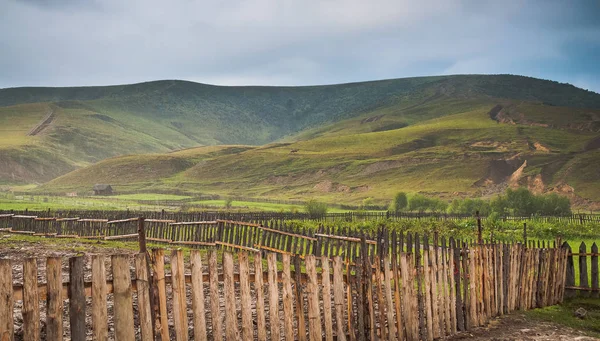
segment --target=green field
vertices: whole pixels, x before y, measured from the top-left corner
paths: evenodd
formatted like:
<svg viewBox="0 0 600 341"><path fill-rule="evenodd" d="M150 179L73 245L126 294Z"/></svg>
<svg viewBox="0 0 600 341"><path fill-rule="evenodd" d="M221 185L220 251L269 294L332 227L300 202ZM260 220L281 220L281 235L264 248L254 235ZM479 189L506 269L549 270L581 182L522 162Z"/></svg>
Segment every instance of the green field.
<svg viewBox="0 0 600 341"><path fill-rule="evenodd" d="M326 202L359 205L366 197L383 206L398 191L419 192L445 198L490 196L505 185L528 186L538 191L555 190L567 193L581 208L600 200L600 172L596 166L600 155L600 95L565 84L526 77L506 75L464 75L410 78L323 86L293 87L223 87L180 81L161 81L119 86L74 88L17 88L0 90L0 178L3 186L37 184L36 193L90 192L93 184L110 183L118 193L150 192L298 200L318 199ZM33 137L27 135L51 111L54 117L47 127ZM524 168L518 176L511 177L523 164Z"/></svg>

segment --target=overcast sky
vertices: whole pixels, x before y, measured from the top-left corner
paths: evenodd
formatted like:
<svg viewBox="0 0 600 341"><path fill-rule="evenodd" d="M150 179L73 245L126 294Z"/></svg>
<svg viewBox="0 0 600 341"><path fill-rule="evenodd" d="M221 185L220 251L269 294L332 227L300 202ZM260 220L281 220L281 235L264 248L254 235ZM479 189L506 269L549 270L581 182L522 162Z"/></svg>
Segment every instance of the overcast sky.
<svg viewBox="0 0 600 341"><path fill-rule="evenodd" d="M600 93L600 0L490 0L422 0L418 1L400 0L169 0L0 0L0 88L20 86L63 86L120 84L162 79L181 79L221 85L307 85L443 74L500 73L520 74L570 83Z"/></svg>

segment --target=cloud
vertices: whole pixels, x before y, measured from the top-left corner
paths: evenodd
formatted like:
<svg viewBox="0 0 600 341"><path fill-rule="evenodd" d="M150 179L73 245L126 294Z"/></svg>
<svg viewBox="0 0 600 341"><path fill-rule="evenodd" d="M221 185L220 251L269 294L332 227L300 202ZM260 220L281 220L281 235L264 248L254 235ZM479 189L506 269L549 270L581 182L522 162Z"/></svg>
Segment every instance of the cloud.
<svg viewBox="0 0 600 341"><path fill-rule="evenodd" d="M36 0L18 1L0 0L0 87L35 85L61 86L129 83L157 79L183 79L219 84L300 85L330 83L410 76L458 73L515 73L568 80L600 78L600 66L592 64L578 68L585 56L566 45L600 46L600 24L596 21L598 5L587 1L528 1L522 0L492 1L426 0L418 2L403 0L235 0L224 2L184 0L79 1L71 0L49 1ZM543 65L553 66L544 71Z"/></svg>

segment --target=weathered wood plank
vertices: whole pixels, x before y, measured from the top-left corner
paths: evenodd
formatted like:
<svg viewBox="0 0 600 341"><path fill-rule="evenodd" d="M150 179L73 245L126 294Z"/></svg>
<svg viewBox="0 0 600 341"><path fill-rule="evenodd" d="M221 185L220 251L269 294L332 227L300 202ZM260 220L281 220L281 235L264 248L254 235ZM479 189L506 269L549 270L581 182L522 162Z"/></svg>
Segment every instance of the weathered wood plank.
<svg viewBox="0 0 600 341"><path fill-rule="evenodd" d="M307 289L308 303L309 334L309 339L312 341L322 341L321 316L319 306L319 292L316 268L316 259L314 255L306 255L305 264L308 277Z"/></svg>
<svg viewBox="0 0 600 341"><path fill-rule="evenodd" d="M279 308L279 293L277 279L277 261L275 253L270 253L267 255L268 275L269 306L269 320L271 335L271 340L279 340L281 335L280 331Z"/></svg>
<svg viewBox="0 0 600 341"><path fill-rule="evenodd" d="M437 312L437 307L434 309L432 307L436 305L432 293L436 290L432 286L432 282L435 283L432 279L436 274L433 274L430 257L430 251L427 245L427 241L425 241L425 247L423 253L424 290L425 313L426 315L426 336L427 340L432 341L434 338L433 323L433 311L435 310Z"/></svg>
<svg viewBox="0 0 600 341"><path fill-rule="evenodd" d="M205 310L204 295L204 291L201 254L199 250L190 250L190 258L192 282L191 284L192 288L192 307L193 313L194 335L194 340L203 341L207 341Z"/></svg>
<svg viewBox="0 0 600 341"><path fill-rule="evenodd" d="M321 258L322 275L321 278L322 278L323 302L323 314L325 329L325 337L326 341L333 341L333 320L332 316L331 295L330 268L329 259L326 255Z"/></svg>
<svg viewBox="0 0 600 341"><path fill-rule="evenodd" d="M92 258L92 328L94 340L101 341L108 341L108 331L107 324L108 326L107 307L107 288L105 266L105 256L101 255L93 255Z"/></svg>
<svg viewBox="0 0 600 341"><path fill-rule="evenodd" d="M229 252L224 252L223 255L224 290L225 302L225 331L227 340L237 340L239 337L238 331L237 314L235 288L233 262L233 255Z"/></svg>
<svg viewBox="0 0 600 341"><path fill-rule="evenodd" d="M85 299L84 276L84 258L81 256L77 257L73 257L69 259L69 314L71 333L72 339L81 340L85 340L86 335L85 312L86 301ZM131 284L129 280L129 285Z"/></svg>
<svg viewBox="0 0 600 341"><path fill-rule="evenodd" d="M254 253L255 269L255 280L254 284L256 297L256 307L257 337L258 341L266 341L267 337L266 330L265 306L264 301L263 273L261 252Z"/></svg>
<svg viewBox="0 0 600 341"><path fill-rule="evenodd" d="M0 272L3 276L0 276L0 340L5 341L12 341L14 338L14 321L13 314L14 304L13 297L12 268L10 259L0 259Z"/></svg>
<svg viewBox="0 0 600 341"><path fill-rule="evenodd" d="M218 271L217 258L217 251L212 249L209 253L209 286L210 306L212 329L212 336L215 341L223 341L223 333L221 321L220 310L219 285Z"/></svg>
<svg viewBox="0 0 600 341"><path fill-rule="evenodd" d="M134 340L135 336L133 313L132 290L128 256L124 255L111 255L113 279L114 301L114 317L115 341ZM82 338L73 338L77 340L85 340L85 322L83 325L83 333ZM81 314L85 317L85 313Z"/></svg>
<svg viewBox="0 0 600 341"><path fill-rule="evenodd" d="M39 304L37 274L37 264L35 258L27 258L23 264L23 305L22 309L23 323L23 336L24 340L40 340L40 321Z"/></svg>
<svg viewBox="0 0 600 341"><path fill-rule="evenodd" d="M344 313L343 315L344 307L344 287L342 262L342 258L339 256L335 256L333 259L333 282L334 298L334 302L336 321L336 336L338 341L346 341L346 337L344 329Z"/></svg>
<svg viewBox="0 0 600 341"><path fill-rule="evenodd" d="M294 332L293 299L292 287L291 270L291 266L290 255L284 254L282 257L282 278L283 286L282 291L284 322L284 336L286 340L290 340L294 339Z"/></svg>
<svg viewBox="0 0 600 341"><path fill-rule="evenodd" d="M155 318L155 334L160 335L162 341L170 340L170 337L168 325L167 302L164 263L164 251L161 249L153 249L153 267L154 279L156 287L157 296L159 311Z"/></svg>
<svg viewBox="0 0 600 341"><path fill-rule="evenodd" d="M139 323L140 333L142 340L150 340L154 339L152 315L151 314L150 288L147 259L146 258L146 252L135 255L136 290L137 292L139 319Z"/></svg>
<svg viewBox="0 0 600 341"><path fill-rule="evenodd" d="M249 340L254 338L253 333L252 313L251 298L249 276L249 261L247 252L240 252L238 255L239 268L240 290L241 318L242 316L242 329L241 336L242 340Z"/></svg>
<svg viewBox="0 0 600 341"><path fill-rule="evenodd" d="M46 297L47 308L46 317L46 339L50 341L63 341L63 298L62 291L63 287L62 280L62 259L59 257L49 257L46 261L47 294Z"/></svg>
<svg viewBox="0 0 600 341"><path fill-rule="evenodd" d="M384 268L384 278L385 304L387 316L388 330L389 340L396 340L397 338L395 322L394 315L394 305L392 295L392 286L393 276L390 267L390 257L386 257L383 262ZM398 280L396 277L396 281Z"/></svg>

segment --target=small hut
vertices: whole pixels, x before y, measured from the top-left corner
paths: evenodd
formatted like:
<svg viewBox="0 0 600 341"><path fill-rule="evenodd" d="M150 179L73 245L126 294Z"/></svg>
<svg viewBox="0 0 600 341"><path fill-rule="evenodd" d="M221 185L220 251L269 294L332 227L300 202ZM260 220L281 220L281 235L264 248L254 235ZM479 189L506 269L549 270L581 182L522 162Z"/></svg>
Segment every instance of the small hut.
<svg viewBox="0 0 600 341"><path fill-rule="evenodd" d="M113 191L111 185L107 184L95 184L93 188L94 194L97 195L112 195Z"/></svg>

